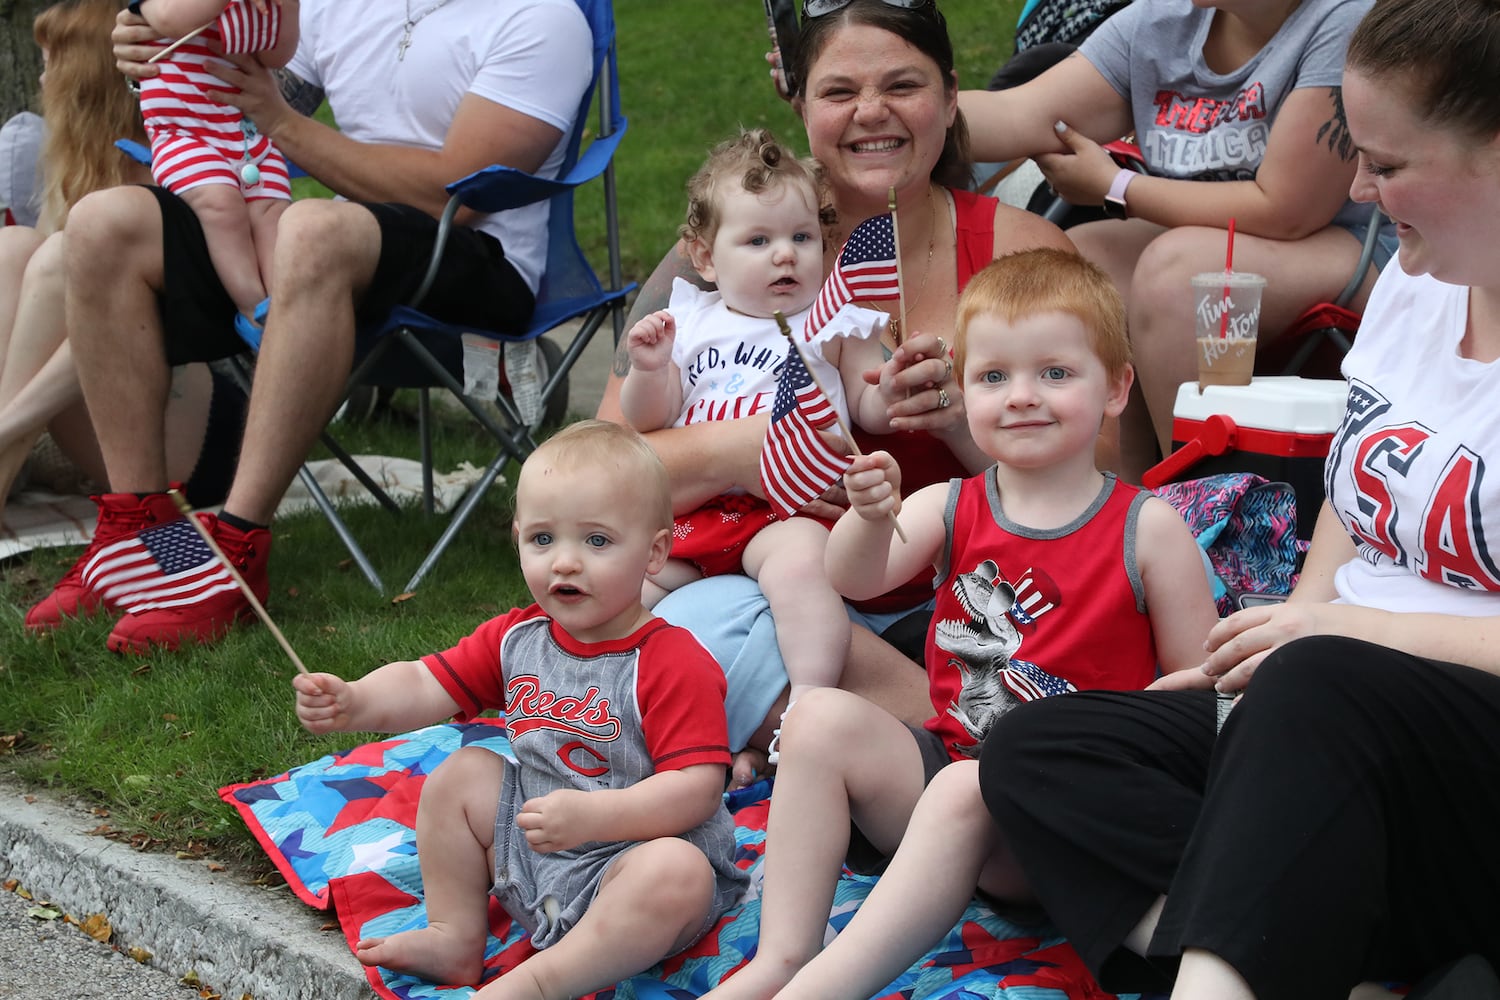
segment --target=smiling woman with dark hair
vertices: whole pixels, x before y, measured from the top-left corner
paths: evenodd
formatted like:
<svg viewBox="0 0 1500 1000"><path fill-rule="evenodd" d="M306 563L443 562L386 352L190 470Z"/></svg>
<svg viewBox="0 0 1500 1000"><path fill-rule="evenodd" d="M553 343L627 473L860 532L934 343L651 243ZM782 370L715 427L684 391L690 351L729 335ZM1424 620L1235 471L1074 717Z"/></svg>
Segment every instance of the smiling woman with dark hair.
<svg viewBox="0 0 1500 1000"><path fill-rule="evenodd" d="M1039 246L1072 247L1051 222L968 191L970 165L947 24L932 0L853 0L810 8L798 42L794 106L805 124L811 153L825 166L837 222L825 232L825 274L852 228L887 209L890 190L896 191L906 298L870 304L906 321L902 331L894 321L884 343L891 356L879 376L900 400L889 409L893 433L875 436L855 431L861 448L890 450L901 462L907 490L977 472L991 463L968 437L962 394L952 377L946 347L953 342L957 297L972 275L1003 253ZM694 632L727 671L731 747L765 749L785 705L786 674L764 597L748 577L728 575L695 582L672 593L654 609L665 618ZM917 724L930 713L925 674L908 657L882 638L915 612L914 635L924 635L933 592L926 575L880 598L847 607L855 626L840 685ZM769 414L655 431L646 436L668 466L678 513L695 509L709 498L737 490L763 496L758 462ZM674 276L702 284L679 245L656 269L633 305L632 322L665 306ZM622 348L598 412L600 418L622 421L617 394L630 360ZM802 512L836 518L845 502L840 484ZM738 756L734 781L746 785L763 752Z"/></svg>

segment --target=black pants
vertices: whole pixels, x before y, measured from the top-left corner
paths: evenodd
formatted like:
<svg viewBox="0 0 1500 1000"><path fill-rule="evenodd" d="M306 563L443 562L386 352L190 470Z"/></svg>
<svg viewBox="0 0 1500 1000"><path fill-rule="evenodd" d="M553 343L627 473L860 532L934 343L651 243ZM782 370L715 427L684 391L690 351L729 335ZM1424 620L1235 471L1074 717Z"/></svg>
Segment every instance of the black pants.
<svg viewBox="0 0 1500 1000"><path fill-rule="evenodd" d="M179 197L159 187L148 187L157 199L162 213L164 286L158 294L166 360L173 365L194 361L210 361L244 352L245 346L232 328L236 309L213 267L197 214ZM488 233L459 226L452 230L436 280L422 303L423 311L444 322L507 334L523 333L534 311L534 296L507 258L499 241ZM437 220L410 206L395 204L365 204L381 230L380 253L371 283L356 305L356 357L368 350L380 322L396 305L408 302L425 274L439 227ZM456 359L462 351L454 337L448 351Z"/></svg>
<svg viewBox="0 0 1500 1000"><path fill-rule="evenodd" d="M1001 717L985 744L979 768L984 796L1044 906L1107 990L1165 989L1183 948L1208 949L1236 967L1262 1000L1343 999L1360 980L1413 980L1452 958L1475 951L1500 960L1500 677L1461 666L1417 658L1354 640L1318 636L1288 644L1266 660L1216 740L1212 693L1082 692L1031 703ZM1163 892L1169 897L1146 963L1120 947L1124 937Z"/></svg>

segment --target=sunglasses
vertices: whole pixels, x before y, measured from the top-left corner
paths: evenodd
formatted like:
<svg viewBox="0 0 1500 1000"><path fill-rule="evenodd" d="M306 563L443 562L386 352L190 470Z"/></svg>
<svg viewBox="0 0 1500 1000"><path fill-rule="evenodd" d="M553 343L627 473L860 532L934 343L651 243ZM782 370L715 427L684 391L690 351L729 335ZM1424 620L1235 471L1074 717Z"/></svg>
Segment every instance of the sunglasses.
<svg viewBox="0 0 1500 1000"><path fill-rule="evenodd" d="M853 0L804 0L802 11L803 20L813 19L840 10L849 4ZM936 0L882 0L886 5L900 9L915 10L934 4Z"/></svg>

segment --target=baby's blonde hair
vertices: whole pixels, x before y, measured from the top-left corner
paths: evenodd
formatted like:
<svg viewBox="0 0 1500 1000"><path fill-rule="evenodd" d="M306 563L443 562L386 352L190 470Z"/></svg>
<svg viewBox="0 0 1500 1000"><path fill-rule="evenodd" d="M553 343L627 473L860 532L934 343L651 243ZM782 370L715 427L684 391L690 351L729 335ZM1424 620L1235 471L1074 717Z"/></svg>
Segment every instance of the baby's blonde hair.
<svg viewBox="0 0 1500 1000"><path fill-rule="evenodd" d="M811 190L821 224L826 230L836 219L823 169L816 160L798 157L764 128L742 130L739 135L716 145L701 168L687 182L688 209L685 223L678 230L684 242L713 243L721 220L722 196L735 185L752 194L762 194L783 185L804 184Z"/></svg>
<svg viewBox="0 0 1500 1000"><path fill-rule="evenodd" d="M1002 255L973 276L962 294L957 307L954 368L961 385L967 353L967 329L974 318L985 314L1009 322L1046 312L1058 312L1076 316L1088 331L1090 347L1113 379L1120 376L1132 360L1123 302L1111 279L1102 269L1075 253L1053 248L1040 248Z"/></svg>
<svg viewBox="0 0 1500 1000"><path fill-rule="evenodd" d="M624 425L595 419L586 419L567 426L543 442L526 462L549 461L573 470L595 470L600 474L619 476L623 488L626 484L638 491L654 527L670 530L673 524L672 500L668 474L661 460L641 435Z"/></svg>

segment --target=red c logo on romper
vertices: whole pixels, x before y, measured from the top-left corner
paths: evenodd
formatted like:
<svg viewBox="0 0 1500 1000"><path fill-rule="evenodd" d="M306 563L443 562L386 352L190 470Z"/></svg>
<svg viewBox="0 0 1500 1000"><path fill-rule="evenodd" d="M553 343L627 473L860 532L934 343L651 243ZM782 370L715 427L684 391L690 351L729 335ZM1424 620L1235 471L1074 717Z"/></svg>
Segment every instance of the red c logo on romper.
<svg viewBox="0 0 1500 1000"><path fill-rule="evenodd" d="M586 777L597 777L608 772L607 760L591 747L581 741L574 740L559 748L557 755L559 759L566 767ZM599 766L587 766L574 763L570 758L577 751L581 751L600 763Z"/></svg>

